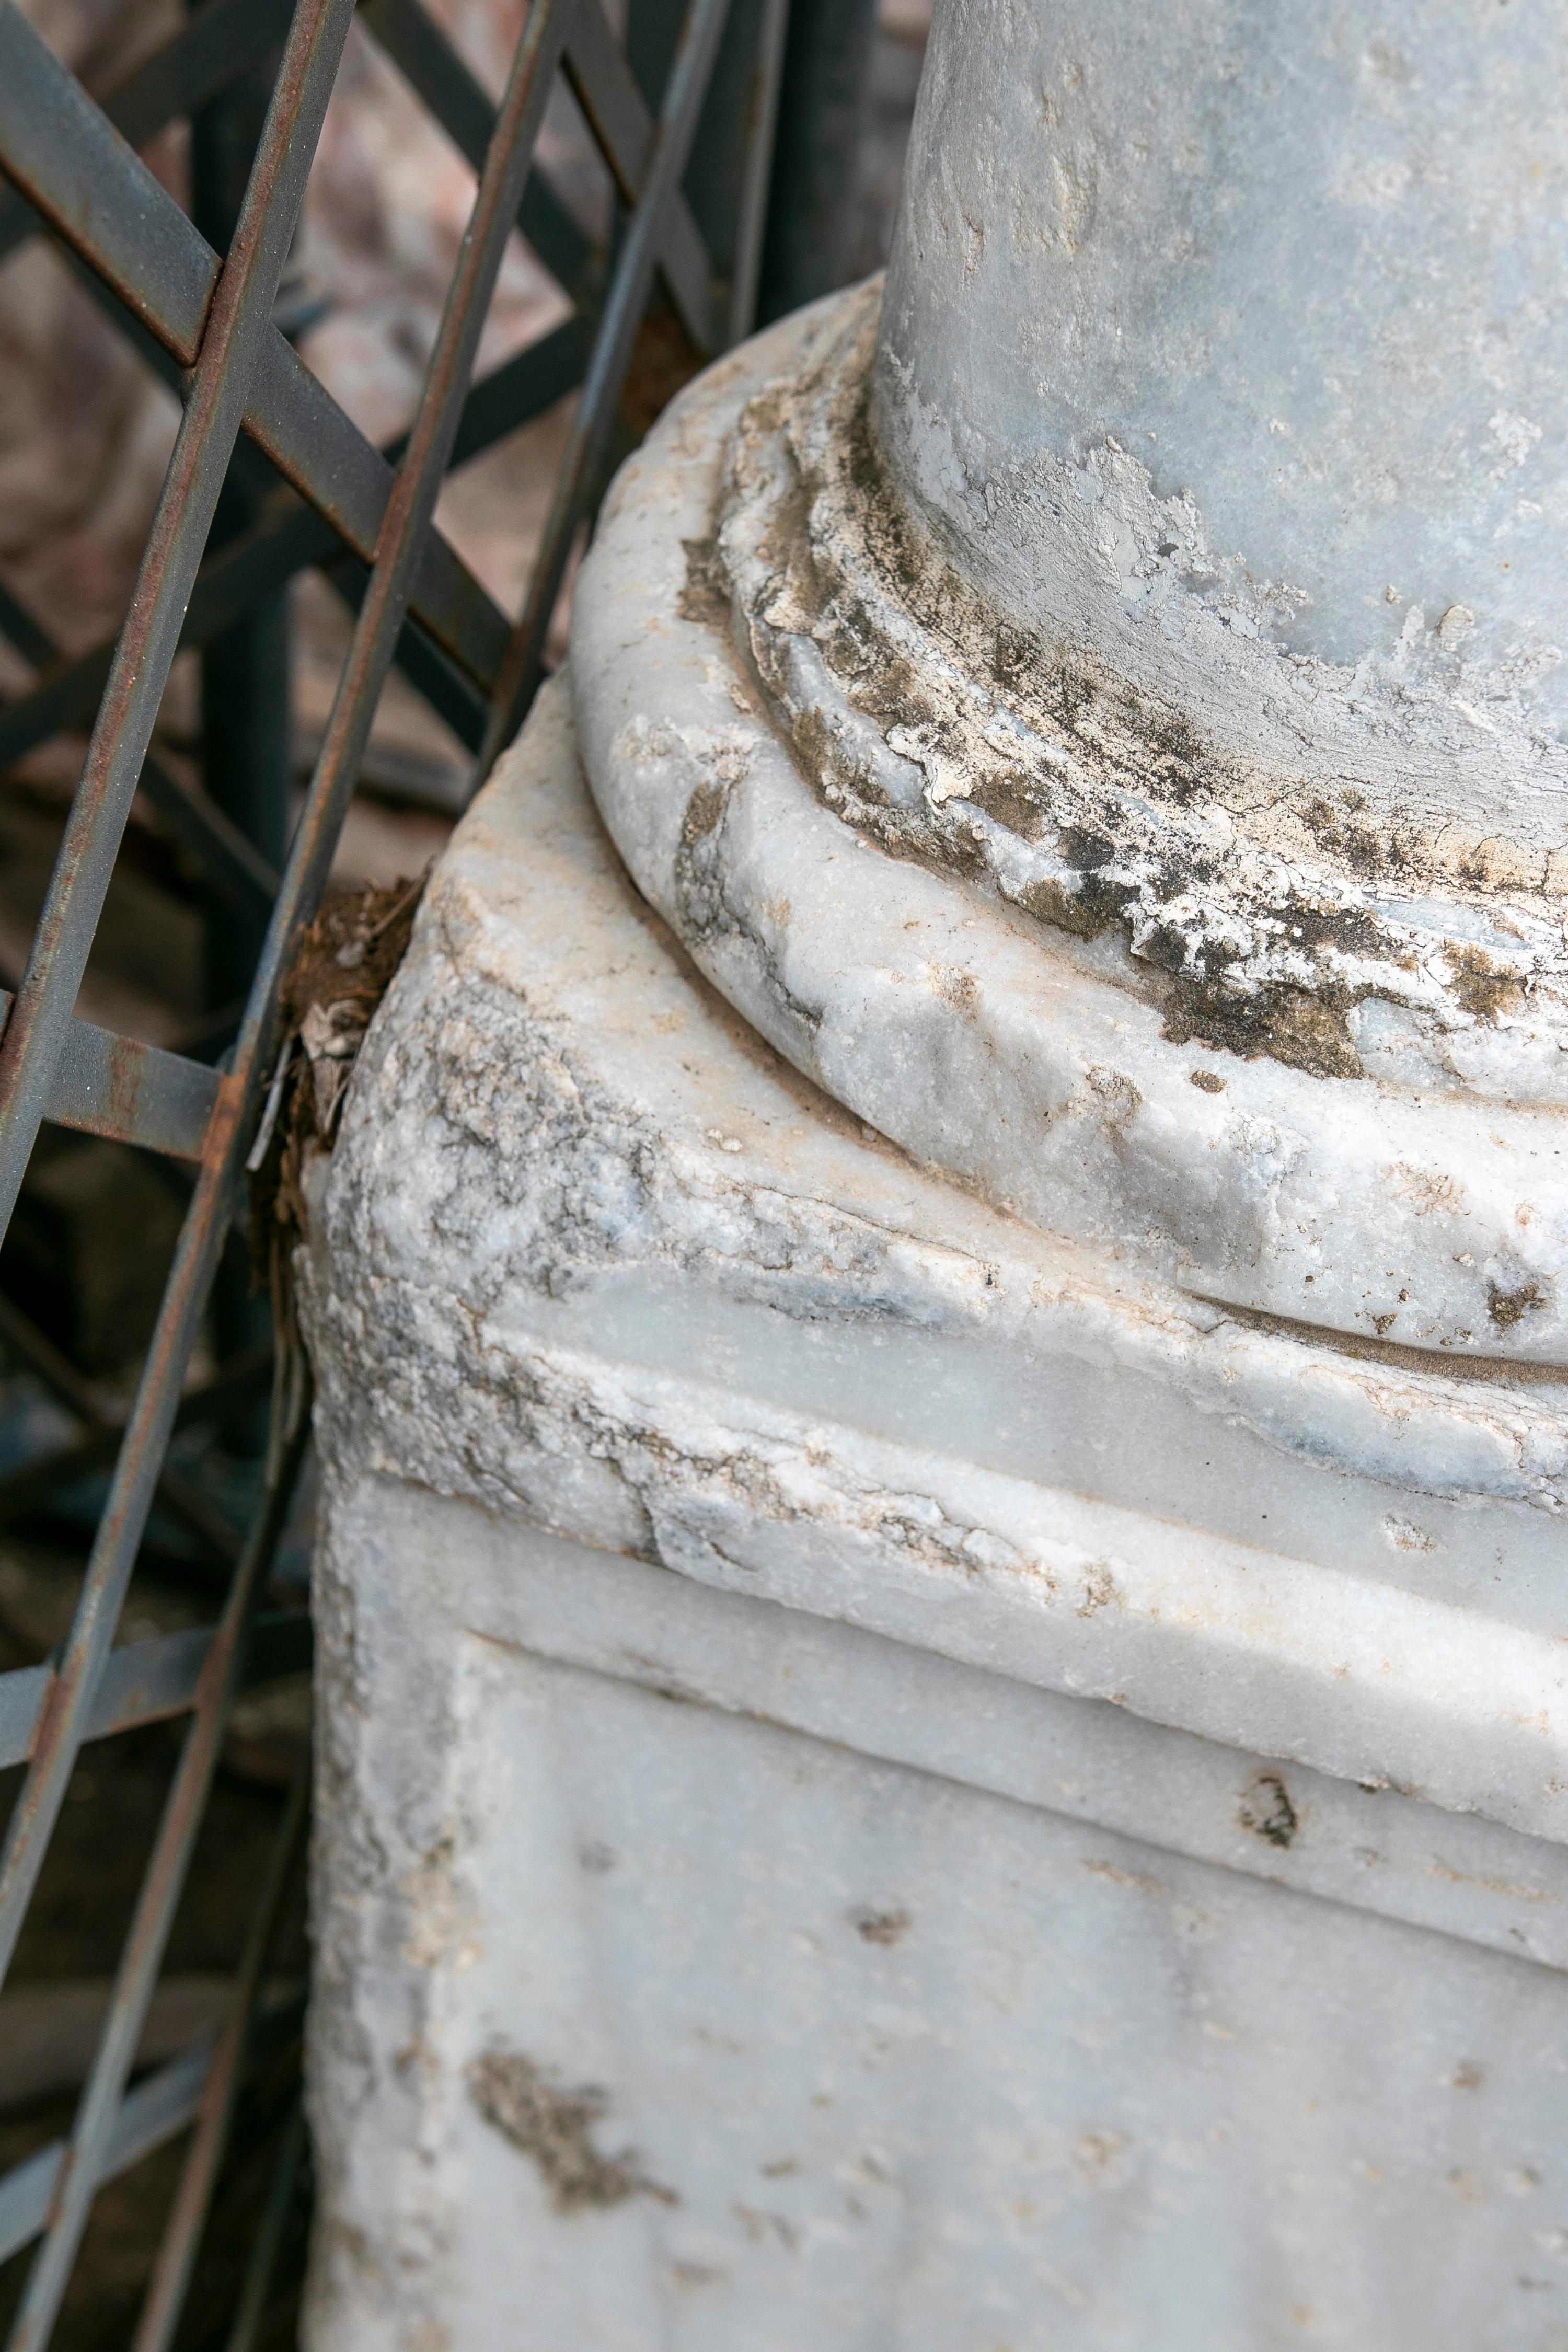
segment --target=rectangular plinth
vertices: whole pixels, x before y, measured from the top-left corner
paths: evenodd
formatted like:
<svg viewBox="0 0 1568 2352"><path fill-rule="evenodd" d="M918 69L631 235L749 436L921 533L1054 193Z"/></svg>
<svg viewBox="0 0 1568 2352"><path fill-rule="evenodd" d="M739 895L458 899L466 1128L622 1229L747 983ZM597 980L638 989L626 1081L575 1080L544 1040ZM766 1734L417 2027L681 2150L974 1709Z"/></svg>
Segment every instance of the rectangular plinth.
<svg viewBox="0 0 1568 2352"><path fill-rule="evenodd" d="M1568 2284L1568 2174L1559 2121L1568 2058L1568 1981L1506 1952L1517 1917L1551 1936L1568 1919L1568 1873L1556 1848L1384 1791L1363 1791L730 1593L372 1479L334 1517L323 1660L355 1694L331 1751L319 1881L328 1892L313 2063L331 2214L317 2254L315 2346L450 2345L466 2352L798 2352L801 2346L951 2352L1127 2344L1182 2352L1299 2344L1536 2347Z"/></svg>

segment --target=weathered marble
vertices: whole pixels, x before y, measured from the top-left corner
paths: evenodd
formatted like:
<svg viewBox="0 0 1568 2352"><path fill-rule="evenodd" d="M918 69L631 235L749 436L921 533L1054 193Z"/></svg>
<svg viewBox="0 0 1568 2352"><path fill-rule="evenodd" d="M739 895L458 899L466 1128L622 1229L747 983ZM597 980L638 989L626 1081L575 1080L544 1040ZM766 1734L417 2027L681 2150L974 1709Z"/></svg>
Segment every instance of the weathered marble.
<svg viewBox="0 0 1568 2352"><path fill-rule="evenodd" d="M772 1044L877 1129L1040 1226L1111 1244L1197 1295L1394 1345L1508 1360L1568 1363L1568 1062L1560 901L1513 895L1504 910L1434 898L1386 939L1350 868L1324 878L1260 849L1236 887L1235 907L1285 931L1254 891L1265 883L1318 944L1283 943L1217 982L1165 969L1160 913L1126 887L1121 913L1081 919L1080 835L1103 817L1076 753L1037 734L1029 755L1053 780L1045 815L992 814L975 770L945 778L867 686L858 698L827 667L876 594L925 698L975 691L952 642L920 645L891 572L856 550L848 430L876 319L876 288L802 312L721 362L686 394L620 476L584 569L572 630L574 703L595 794L628 866L700 966ZM1215 810L1156 811L1142 800L1150 860L1174 854L1182 825L1216 831ZM856 568L852 586L808 614L789 585L796 557L818 586L835 551ZM989 693L990 731L1023 761L1018 713ZM926 820L987 849L959 871ZM1510 981L1496 959L1500 925L1512 925Z"/></svg>
<svg viewBox="0 0 1568 2352"><path fill-rule="evenodd" d="M1567 1746L1552 1494L1568 1435L1562 1387L1389 1365L1248 1326L1086 1245L1047 1235L910 1160L805 1085L718 1002L627 884L584 793L559 688L455 839L356 1076L337 1151L320 1174L308 1297L329 1481L319 1573L323 1728L312 2092L324 2196L311 2341L338 2352L373 2344L971 2347L1152 2340L1176 2348L1289 2342L1309 2305L1366 2352L1399 2341L1533 2345L1558 2302L1553 2110L1568 1951Z"/></svg>
<svg viewBox="0 0 1568 2352"><path fill-rule="evenodd" d="M321 2181L312 2351L611 2352L1254 2352L1319 2340L1354 2352L1550 2352L1568 2342L1568 2184L1557 2117L1568 2051L1568 1680L1561 1513L1568 1496L1568 785L1560 732L1564 393L1563 0L1533 7L952 0L939 6L889 277L782 321L691 385L616 481L574 591L571 660L442 860L315 1187L306 1296L328 1478L319 1574L322 1740L311 2084Z"/></svg>

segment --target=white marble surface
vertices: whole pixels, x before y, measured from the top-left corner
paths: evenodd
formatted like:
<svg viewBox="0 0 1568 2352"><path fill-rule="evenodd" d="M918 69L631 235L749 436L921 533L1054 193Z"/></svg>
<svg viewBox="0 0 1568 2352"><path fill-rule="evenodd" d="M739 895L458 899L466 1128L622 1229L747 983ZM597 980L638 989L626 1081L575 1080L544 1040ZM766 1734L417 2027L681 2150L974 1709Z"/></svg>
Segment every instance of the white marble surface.
<svg viewBox="0 0 1568 2352"><path fill-rule="evenodd" d="M895 235L879 391L883 444L906 498L927 511L961 572L985 585L1004 614L1190 722L1211 762L1263 774L1300 810L1353 783L1369 817L1442 805L1458 828L1550 849L1565 845L1568 601L1556 550L1568 507L1568 378L1562 226L1568 138L1555 78L1568 16L1561 0L1478 8L1459 0L1302 0L1281 15L1230 0L938 0Z"/></svg>
<svg viewBox="0 0 1568 2352"><path fill-rule="evenodd" d="M1249 1324L1156 1281L1121 1254L1047 1234L909 1159L804 1082L718 1000L629 885L593 812L558 687L457 835L360 1063L334 1160L318 1177L308 1296L327 1486L320 1587L321 1744L312 2105L322 2183L312 2347L884 2347L920 2352L1127 2343L1227 2352L1300 2341L1545 2347L1561 2319L1568 2190L1553 2153L1568 1958L1568 1739L1556 1508L1568 1448L1561 1389L1366 1359Z"/></svg>

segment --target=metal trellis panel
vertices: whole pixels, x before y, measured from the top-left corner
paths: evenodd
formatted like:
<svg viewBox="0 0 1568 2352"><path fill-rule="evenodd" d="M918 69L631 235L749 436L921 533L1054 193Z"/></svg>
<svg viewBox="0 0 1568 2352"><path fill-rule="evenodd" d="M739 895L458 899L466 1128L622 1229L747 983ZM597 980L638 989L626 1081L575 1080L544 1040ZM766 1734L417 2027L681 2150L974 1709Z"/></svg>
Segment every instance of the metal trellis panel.
<svg viewBox="0 0 1568 2352"><path fill-rule="evenodd" d="M302 1783L290 1801L254 1916L226 2027L126 2089L237 1689L306 1662L309 1621L257 1608L293 1497L309 1433L309 1377L293 1346L279 1360L264 1489L243 1538L165 1457L174 1431L210 1423L266 1376L267 1350L238 1351L197 1387L187 1379L277 1054L279 990L300 932L315 913L394 661L489 767L518 727L542 672L544 637L574 545L602 483L637 331L658 281L699 358L747 329L757 283L786 0L690 0L658 91L644 89L596 0L531 0L498 108L417 0L363 0L360 19L479 178L412 426L377 450L310 372L274 311L315 148L354 12L350 0L213 0L96 104L12 4L0 3L0 255L43 230L183 398L184 413L129 610L116 641L68 658L15 595L0 590L0 630L36 675L0 714L0 763L90 718L91 736L26 970L14 996L0 993L0 1227L11 1213L43 1120L137 1146L189 1167L195 1178L153 1333L128 1410L107 1400L10 1301L0 1301L0 1339L68 1409L81 1434L0 1475L0 1525L56 1484L114 1464L69 1634L52 1661L0 1676L0 1767L26 1763L0 1868L0 1980L11 1960L80 1746L142 1723L188 1718L108 2010L70 2134L0 2178L0 2258L40 2240L11 2336L11 2352L39 2352L49 2340L98 2187L195 2124L132 2352L165 2352L178 2324L246 2064L299 2021L260 1998L268 1944L305 1812ZM152 756L153 733L175 652L213 646L307 566L319 568L354 611L353 638L282 867L242 819ZM137 792L196 861L206 887L265 935L224 1063L138 1043L79 1018L77 996ZM522 612L511 625L433 522L447 471L582 386ZM218 102L282 52L227 251L217 251L135 152L164 123ZM216 1625L111 1646L155 1496L222 1565L227 1591ZM561 283L574 315L475 385L470 373L508 236L518 228ZM559 71L595 143L620 212L607 253L536 167L535 142ZM234 2352L258 2340L305 2143L295 2105L231 2324ZM687 176L710 96L733 116L740 71L745 130L725 188L697 204ZM245 465L247 493L215 536L220 493ZM700 223L730 222L721 255Z"/></svg>

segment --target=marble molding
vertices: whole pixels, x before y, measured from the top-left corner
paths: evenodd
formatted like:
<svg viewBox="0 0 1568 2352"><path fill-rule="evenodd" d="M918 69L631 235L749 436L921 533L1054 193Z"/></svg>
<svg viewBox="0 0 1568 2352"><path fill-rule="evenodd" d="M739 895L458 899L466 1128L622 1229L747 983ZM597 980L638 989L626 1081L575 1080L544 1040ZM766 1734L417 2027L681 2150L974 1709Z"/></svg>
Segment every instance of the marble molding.
<svg viewBox="0 0 1568 2352"><path fill-rule="evenodd" d="M1069 731L962 670L963 636L921 633L876 553L878 500L858 504L852 421L866 401L880 290L875 285L791 319L711 372L622 476L586 567L572 647L584 756L604 815L635 877L710 978L779 1050L882 1131L1037 1223L1100 1241L1226 1304L1399 1345L1506 1360L1568 1360L1567 1028L1563 1024L1563 899L1547 891L1459 889L1393 903L1349 862L1285 856L1208 801L1167 808L1140 782L1088 773L1081 752L1102 721L1086 709ZM866 679L916 676L919 721L887 708ZM1168 885L1194 934L1176 943ZM824 604L808 611L795 593L800 571Z"/></svg>

